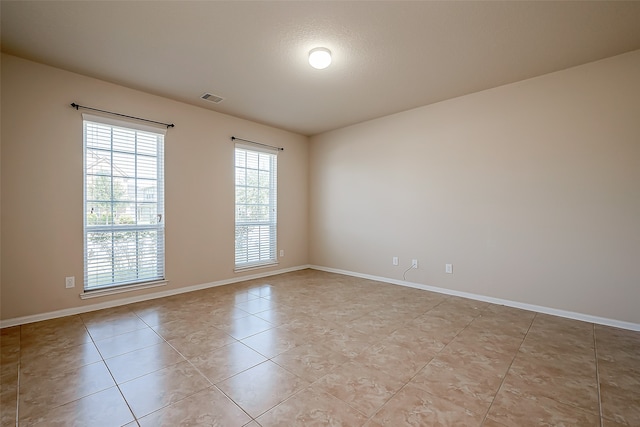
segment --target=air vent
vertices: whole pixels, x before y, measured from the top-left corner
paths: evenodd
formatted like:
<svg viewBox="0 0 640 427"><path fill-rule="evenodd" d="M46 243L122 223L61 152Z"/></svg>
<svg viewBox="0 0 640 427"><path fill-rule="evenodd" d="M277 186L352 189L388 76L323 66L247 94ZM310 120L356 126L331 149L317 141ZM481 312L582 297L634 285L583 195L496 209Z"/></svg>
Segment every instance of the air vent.
<svg viewBox="0 0 640 427"><path fill-rule="evenodd" d="M213 94L207 93L206 93L201 96L202 100L203 99L217 104L223 101L225 99L221 97Z"/></svg>

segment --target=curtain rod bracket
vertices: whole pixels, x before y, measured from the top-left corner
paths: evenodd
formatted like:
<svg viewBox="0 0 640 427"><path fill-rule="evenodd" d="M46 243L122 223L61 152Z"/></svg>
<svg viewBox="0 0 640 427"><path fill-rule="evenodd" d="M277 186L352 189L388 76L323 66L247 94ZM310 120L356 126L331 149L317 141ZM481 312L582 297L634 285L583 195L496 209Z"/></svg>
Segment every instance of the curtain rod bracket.
<svg viewBox="0 0 640 427"><path fill-rule="evenodd" d="M104 113L118 116L147 122L166 126L168 128L172 128L176 125L151 120L133 116L117 113L85 106L80 105L74 102L70 104L70 105L77 110L80 108Z"/></svg>

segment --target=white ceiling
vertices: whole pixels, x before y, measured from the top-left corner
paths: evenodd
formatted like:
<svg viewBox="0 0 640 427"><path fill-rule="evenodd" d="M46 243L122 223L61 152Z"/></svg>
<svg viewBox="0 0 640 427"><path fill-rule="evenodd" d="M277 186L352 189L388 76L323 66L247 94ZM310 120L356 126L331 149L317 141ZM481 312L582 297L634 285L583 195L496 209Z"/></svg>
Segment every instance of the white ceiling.
<svg viewBox="0 0 640 427"><path fill-rule="evenodd" d="M573 2L533 2L321 1L279 2L208 1L38 2L1 0L2 51L14 55L243 118L308 135L312 135L351 124L605 58L640 48L640 2L605 1ZM314 70L307 63L308 50L318 46L328 47L333 53L333 64L326 70ZM199 99L207 91L226 99L218 105Z"/></svg>

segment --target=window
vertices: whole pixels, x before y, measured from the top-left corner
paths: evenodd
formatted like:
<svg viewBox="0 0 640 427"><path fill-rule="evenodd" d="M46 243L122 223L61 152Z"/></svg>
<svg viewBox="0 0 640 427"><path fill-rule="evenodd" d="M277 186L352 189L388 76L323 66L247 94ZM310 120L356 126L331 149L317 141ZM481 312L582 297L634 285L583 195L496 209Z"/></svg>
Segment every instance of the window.
<svg viewBox="0 0 640 427"><path fill-rule="evenodd" d="M84 154L84 286L86 291L124 285L164 280L164 195L163 168L164 130L83 114Z"/></svg>
<svg viewBox="0 0 640 427"><path fill-rule="evenodd" d="M277 166L277 152L255 148L237 142L235 151L235 270L273 264L277 263Z"/></svg>

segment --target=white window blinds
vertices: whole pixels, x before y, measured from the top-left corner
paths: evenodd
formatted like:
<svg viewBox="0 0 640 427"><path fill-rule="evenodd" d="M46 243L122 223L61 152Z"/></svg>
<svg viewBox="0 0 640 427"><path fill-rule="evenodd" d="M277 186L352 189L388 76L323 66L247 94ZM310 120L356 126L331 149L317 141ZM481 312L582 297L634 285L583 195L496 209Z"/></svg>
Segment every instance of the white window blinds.
<svg viewBox="0 0 640 427"><path fill-rule="evenodd" d="M235 148L235 266L237 270L277 263L277 151L259 148L246 144L236 143Z"/></svg>
<svg viewBox="0 0 640 427"><path fill-rule="evenodd" d="M84 286L86 291L115 286L164 280L164 133L163 129L95 116L83 114L84 154Z"/></svg>

